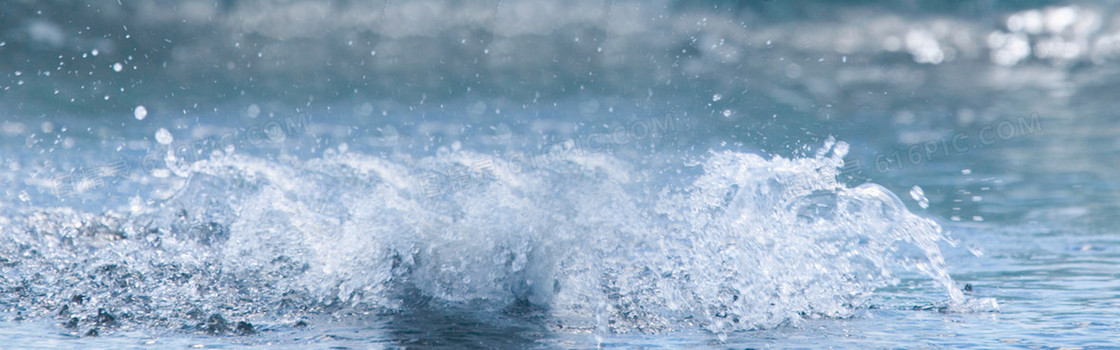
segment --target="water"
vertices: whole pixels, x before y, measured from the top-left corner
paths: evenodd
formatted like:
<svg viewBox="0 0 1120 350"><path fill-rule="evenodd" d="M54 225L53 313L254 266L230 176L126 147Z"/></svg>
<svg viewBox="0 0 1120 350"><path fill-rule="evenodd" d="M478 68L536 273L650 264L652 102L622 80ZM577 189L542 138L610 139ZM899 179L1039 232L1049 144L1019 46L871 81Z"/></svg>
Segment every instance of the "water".
<svg viewBox="0 0 1120 350"><path fill-rule="evenodd" d="M553 347L1108 347L1117 341L1117 220L1115 103L1110 90L1120 51L1114 5L1093 3L933 4L777 2L576 2L564 6L531 2L216 2L72 4L63 0L0 4L0 182L0 339L12 347Z"/></svg>

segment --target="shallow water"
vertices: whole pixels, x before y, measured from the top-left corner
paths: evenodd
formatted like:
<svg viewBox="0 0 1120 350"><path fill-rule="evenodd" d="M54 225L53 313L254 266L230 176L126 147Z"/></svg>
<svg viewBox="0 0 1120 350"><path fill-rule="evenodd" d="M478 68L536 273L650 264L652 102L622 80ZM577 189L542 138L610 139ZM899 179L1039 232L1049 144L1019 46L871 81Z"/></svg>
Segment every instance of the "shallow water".
<svg viewBox="0 0 1120 350"><path fill-rule="evenodd" d="M437 2L322 3L186 2L168 8L147 2L101 5L40 1L0 5L0 136L0 339L12 347L499 347L1109 347L1116 342L1118 229L1117 127L1110 85L1120 54L1120 28L1113 7L1094 3L934 4L775 2L578 2L564 6L524 2L454 4Z"/></svg>

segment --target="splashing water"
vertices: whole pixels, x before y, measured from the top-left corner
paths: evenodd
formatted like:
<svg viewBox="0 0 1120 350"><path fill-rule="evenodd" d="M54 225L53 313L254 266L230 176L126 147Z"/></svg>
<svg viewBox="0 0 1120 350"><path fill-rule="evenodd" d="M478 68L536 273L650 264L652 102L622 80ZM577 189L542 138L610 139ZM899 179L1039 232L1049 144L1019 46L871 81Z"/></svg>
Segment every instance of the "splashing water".
<svg viewBox="0 0 1120 350"><path fill-rule="evenodd" d="M700 328L719 333L772 327L818 317L845 317L866 306L876 288L897 283L896 271L917 268L947 289L949 308L971 307L949 277L937 243L946 239L935 222L910 213L893 193L873 183L850 188L836 181L848 145L830 141L813 157L789 159L715 150L670 176L636 170L634 164L613 155L574 151L556 155L543 164L464 150L448 151L426 157L330 152L319 158L269 160L241 154L222 155L185 165L189 180L168 200L148 206L135 199L127 210L89 213L70 208L32 210L0 216L0 229L8 239L0 241L0 303L33 316L57 315L75 328L104 325L107 315L114 324L177 328L219 312L232 320L270 320L318 314L340 315L468 305L482 313L527 313L547 317L556 329L608 332L653 332Z"/></svg>

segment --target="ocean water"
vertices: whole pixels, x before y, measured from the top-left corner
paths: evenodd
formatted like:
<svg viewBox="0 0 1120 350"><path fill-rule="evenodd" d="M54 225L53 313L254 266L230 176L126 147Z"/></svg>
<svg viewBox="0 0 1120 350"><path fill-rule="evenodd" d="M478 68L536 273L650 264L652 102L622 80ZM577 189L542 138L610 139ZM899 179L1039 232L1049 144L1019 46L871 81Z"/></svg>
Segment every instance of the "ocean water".
<svg viewBox="0 0 1120 350"><path fill-rule="evenodd" d="M946 347L1109 348L1120 342L1120 220L1116 83L1120 75L1120 9L1115 2L976 2L624 1L283 1L97 2L43 0L0 3L0 345L15 348L596 348Z"/></svg>

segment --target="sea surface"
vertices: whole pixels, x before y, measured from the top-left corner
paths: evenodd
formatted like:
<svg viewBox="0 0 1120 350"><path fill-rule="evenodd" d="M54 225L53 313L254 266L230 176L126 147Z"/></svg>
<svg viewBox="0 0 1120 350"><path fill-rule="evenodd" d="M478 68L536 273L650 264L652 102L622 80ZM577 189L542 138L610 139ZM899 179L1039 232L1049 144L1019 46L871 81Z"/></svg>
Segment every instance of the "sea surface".
<svg viewBox="0 0 1120 350"><path fill-rule="evenodd" d="M1120 88L1120 3L1113 1L930 2L848 1L282 1L109 1L31 0L0 3L0 348L855 348L1110 348L1120 346Z"/></svg>

